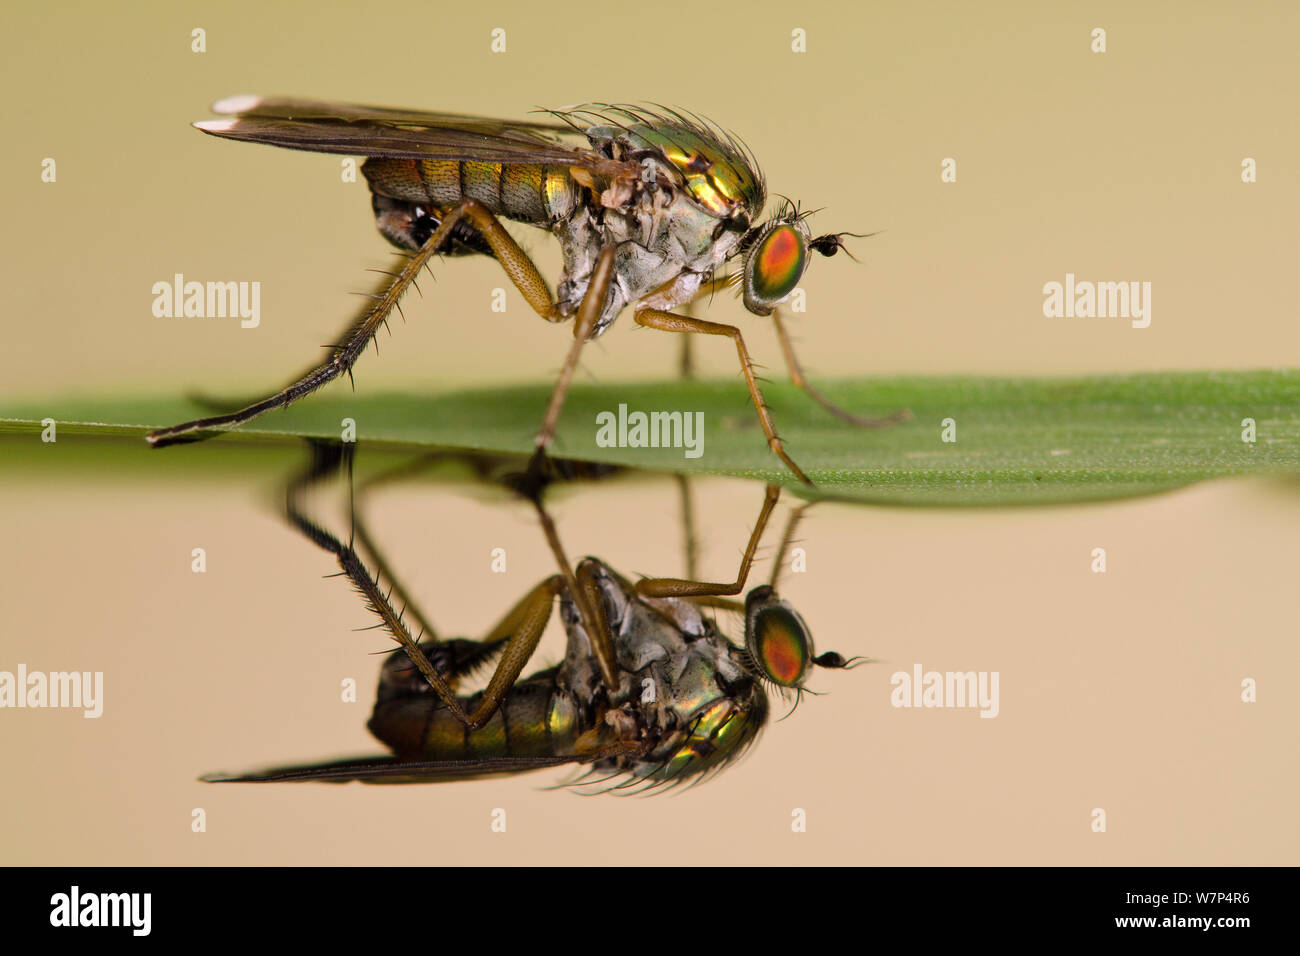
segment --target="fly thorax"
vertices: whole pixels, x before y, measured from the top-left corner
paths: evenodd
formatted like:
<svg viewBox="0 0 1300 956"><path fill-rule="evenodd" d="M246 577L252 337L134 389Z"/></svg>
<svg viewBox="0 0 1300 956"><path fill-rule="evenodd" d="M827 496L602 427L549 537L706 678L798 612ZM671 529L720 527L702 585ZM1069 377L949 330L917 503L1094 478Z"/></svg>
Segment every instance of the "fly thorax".
<svg viewBox="0 0 1300 956"><path fill-rule="evenodd" d="M719 229L719 220L697 206L683 190L663 186L669 173L650 171L663 164L653 157L643 160L649 181L640 181L634 200L621 210L608 210L605 216L606 241L618 244L617 281L626 300L632 303L646 297L686 276L694 277L694 284L698 285L699 277L712 271L723 262L740 237L736 232Z"/></svg>
<svg viewBox="0 0 1300 956"><path fill-rule="evenodd" d="M653 298L652 307L669 308L689 300L705 276L710 274L732 254L741 237L739 232L720 228L720 220L699 207L683 190L666 185L671 180L665 162L649 155L641 160L644 175L637 181L627 201L614 208L602 208L593 197L572 217L556 226L565 265L557 293L562 314L575 314L587 289L601 249L612 244L616 249L612 288L591 337L601 335L629 303Z"/></svg>
<svg viewBox="0 0 1300 956"><path fill-rule="evenodd" d="M670 599L660 601L638 598L628 603L619 627L612 627L618 667L623 677L620 693L612 698L611 703L620 705L625 714L637 720L645 738L652 741L667 738L686 727L697 713L728 693L723 689L748 678L736 655L736 650L711 623L700 616L698 607L690 602Z"/></svg>
<svg viewBox="0 0 1300 956"><path fill-rule="evenodd" d="M592 650L592 644L580 611L571 593L566 588L560 595L560 617L566 633L566 650L564 662L561 668L561 680L584 705L590 705L603 687L603 681ZM616 636L622 627L630 605L634 599L629 586L599 559L588 557L579 564L578 571L582 577L590 576L594 580L601 599L606 624Z"/></svg>
<svg viewBox="0 0 1300 956"><path fill-rule="evenodd" d="M568 637L567 654L556 681L571 693L577 705L591 713L599 695L605 728L615 739L639 743L640 753L614 759L607 769L621 769L646 779L682 779L724 764L745 749L766 721L766 694L745 667L742 652L722 635L693 602L676 599L654 599L639 597L634 586L593 557L579 564L577 579L594 581L613 644L620 681L618 690L607 694L591 652L591 643L575 602L567 591L561 594L561 615Z"/></svg>
<svg viewBox="0 0 1300 956"><path fill-rule="evenodd" d="M718 633L711 623L706 622L704 634L694 640L660 641L657 648L642 646L646 656L658 655L634 673L633 685L641 695L623 702L618 718L625 724L638 724L645 750L625 768L636 778L675 782L721 767L742 753L758 733L766 719L767 703L764 690L742 666L737 649Z"/></svg>
<svg viewBox="0 0 1300 956"><path fill-rule="evenodd" d="M555 225L554 232L560 243L563 266L557 289L557 305L561 315L570 317L576 314L589 285L601 250L602 235L599 220L602 214L588 202L583 202L571 217ZM619 300L618 309L613 315L602 314L593 333L593 339L603 332L626 304L626 300Z"/></svg>

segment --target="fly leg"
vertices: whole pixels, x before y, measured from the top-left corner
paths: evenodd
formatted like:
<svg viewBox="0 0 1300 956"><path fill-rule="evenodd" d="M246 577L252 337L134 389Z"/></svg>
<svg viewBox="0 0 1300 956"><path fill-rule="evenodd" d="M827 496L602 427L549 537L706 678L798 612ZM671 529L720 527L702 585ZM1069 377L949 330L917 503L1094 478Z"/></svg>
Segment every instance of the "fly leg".
<svg viewBox="0 0 1300 956"><path fill-rule="evenodd" d="M478 706L472 714L468 714L458 705L451 712L472 731L480 728L488 722L520 675L535 651L550 617L555 597L564 587L564 578L559 575L552 575L535 587L510 610L482 642L488 644L505 641L503 654L485 688Z"/></svg>
<svg viewBox="0 0 1300 956"><path fill-rule="evenodd" d="M389 586L388 601L395 595L405 611L409 611L420 628L420 632L415 638L417 646L422 642L428 641L439 642L436 629L393 571L385 556L369 534L367 525L360 512L354 507L351 511L353 535L362 548L369 556L375 567L377 580L387 580Z"/></svg>
<svg viewBox="0 0 1300 956"><path fill-rule="evenodd" d="M635 312L635 321L640 325L665 331L730 336L735 343L744 375L756 410L771 449L800 481L811 486L811 481L787 453L778 435L754 373L754 366L740 331L737 327L708 321L661 310L647 308Z"/></svg>
<svg viewBox="0 0 1300 956"><path fill-rule="evenodd" d="M696 531L691 482L686 474L675 474L675 479L678 487L682 524L686 574L689 579L695 579L699 546ZM681 379L689 381L695 378L695 365L693 348L694 338L687 335L680 338L679 371ZM703 284L701 289L692 300L684 304L681 313L690 318L694 317L693 304L705 295L725 286L726 280L713 280Z"/></svg>
<svg viewBox="0 0 1300 956"><path fill-rule="evenodd" d="M698 553L698 537L696 533L692 488L689 476L676 473L675 478L679 494L683 535L686 574L688 579L695 579ZM683 341L690 341L689 336Z"/></svg>
<svg viewBox="0 0 1300 956"><path fill-rule="evenodd" d="M536 437L537 456L544 455L554 436L564 401L571 384L582 349L590 337L604 309L612 278L616 247L608 246L602 249L595 266L588 287L578 308L574 330L574 340L551 396L541 428Z"/></svg>
<svg viewBox="0 0 1300 956"><path fill-rule="evenodd" d="M472 714L465 710L446 676L439 672L409 631L401 615L364 565L352 546L344 543L292 509L289 516L303 533L321 547L335 555L342 570L366 600L367 607L379 616L385 628L401 647L451 713L471 730L484 726L495 712L501 701L520 675L539 642L551 613L554 598L564 585L563 577L555 574L534 588L510 610L481 642L487 652L504 641L504 651L477 707Z"/></svg>
<svg viewBox="0 0 1300 956"><path fill-rule="evenodd" d="M351 544L346 544L304 514L298 501L301 489L318 482L340 462L337 446L315 445L312 467L302 476L290 483L287 489L285 506L287 518L301 533L318 546L335 555L341 569L366 600L367 607L379 615L385 627L406 652L412 662L447 705L459 707L453 688L428 659L423 650L409 632L402 618L363 563Z"/></svg>
<svg viewBox="0 0 1300 956"><path fill-rule="evenodd" d="M154 446L170 445L184 435L208 428L241 425L272 409L285 407L345 373L350 375L352 367L424 267L449 242L453 229L463 220L468 220L486 241L512 281L529 304L543 319L562 321L544 280L531 260L488 209L476 200L465 199L450 210L439 226L419 250L413 254L352 328L345 341L335 346L329 360L275 394L231 413L207 417L152 431L145 437Z"/></svg>
<svg viewBox="0 0 1300 956"><path fill-rule="evenodd" d="M472 730L486 725L536 649L551 614L554 598L566 585L562 575L552 575L525 595L479 643L483 653L467 653L464 644L476 642L449 642L461 659L461 669L493 654L503 644L502 655L474 713L466 712L449 679L457 676L455 667L447 674L440 672L408 629L402 614L393 607L391 593L385 593L351 544L346 544L302 513L299 500L302 489L316 483L338 468L341 454L337 446L317 444L310 469L290 483L286 492L286 513L291 523L319 547L334 554L342 571L366 600L367 607L379 616L383 625L453 715Z"/></svg>
<svg viewBox="0 0 1300 956"><path fill-rule="evenodd" d="M837 406L828 399L807 380L795 355L791 341L782 322L779 309L773 309L772 316L776 332L785 357L792 383L801 389L833 415L858 427L869 428L885 427L911 418L911 413L907 408L881 418L866 418L855 415Z"/></svg>
<svg viewBox="0 0 1300 956"><path fill-rule="evenodd" d="M769 585L773 590L777 590L777 586L781 572L784 566L785 558L791 546L794 542L794 534L807 509L818 502L814 501L807 501L797 507L792 511L787 523L773 563L773 570Z"/></svg>
<svg viewBox="0 0 1300 956"><path fill-rule="evenodd" d="M553 575L536 586L515 605L481 641L449 641L440 646L451 648L459 658L450 673L452 677L495 654L502 645L501 656L473 713L466 711L446 679L432 667L422 649L411 638L403 621L363 568L356 575L348 566L341 554L340 561L348 575L367 598L371 609L378 612L388 630L397 640L454 717L472 731L486 725L516 682L535 651L550 617L555 597L565 586L563 576ZM477 645L479 650L466 651L468 645Z"/></svg>
<svg viewBox="0 0 1300 956"><path fill-rule="evenodd" d="M611 694L618 690L620 683L612 637L598 588L589 564L582 564L576 573L561 544L553 521L537 495L531 499L537 511L546 539L561 572L557 577L567 586L576 606L602 678Z"/></svg>
<svg viewBox="0 0 1300 956"><path fill-rule="evenodd" d="M707 296L711 298L717 291L727 289L730 280L723 277L703 281L692 298L683 305L681 314L691 318L695 317L694 304ZM694 341L689 335L681 338L679 357L679 374L683 380L692 380L695 376L695 365L693 345Z"/></svg>
<svg viewBox="0 0 1300 956"><path fill-rule="evenodd" d="M760 513L745 550L735 583L714 583L672 578L647 578L636 583L637 593L647 597L662 598L670 597L707 598L738 595L743 589L759 543L779 498L780 488L776 485L768 485ZM731 606L726 602L704 602L726 607Z"/></svg>
<svg viewBox="0 0 1300 956"><path fill-rule="evenodd" d="M358 540L376 566L376 580L389 579L389 601L395 593L405 612L409 610L421 629L417 642L424 637L433 642L438 642L436 630L392 570L382 552L370 536L361 511L356 505L352 469L356 445L311 440L312 460L307 470L289 483L286 495L286 513L292 524L314 541L326 533L303 514L298 502L299 493L304 489L319 483L330 474L345 465L347 469L349 492L349 514L354 538ZM326 548L335 552L334 547Z"/></svg>
<svg viewBox="0 0 1300 956"><path fill-rule="evenodd" d="M689 381L695 379L695 365L693 345L694 339L689 336L683 336L680 341L679 364L679 376L684 380ZM682 313L688 317L694 317L692 303L687 302L682 308Z"/></svg>

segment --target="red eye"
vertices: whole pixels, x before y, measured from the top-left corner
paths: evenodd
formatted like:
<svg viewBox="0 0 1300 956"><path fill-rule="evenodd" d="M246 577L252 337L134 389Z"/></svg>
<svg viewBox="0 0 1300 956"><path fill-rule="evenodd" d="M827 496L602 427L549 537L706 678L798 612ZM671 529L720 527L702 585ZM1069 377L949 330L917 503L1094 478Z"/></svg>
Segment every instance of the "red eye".
<svg viewBox="0 0 1300 956"><path fill-rule="evenodd" d="M791 225L778 225L762 238L751 254L748 270L749 274L748 291L754 299L763 304L774 304L792 293L804 271L807 257L807 239L800 230Z"/></svg>
<svg viewBox="0 0 1300 956"><path fill-rule="evenodd" d="M809 664L811 651L807 631L801 620L787 608L778 604L759 609L753 619L753 649L758 663L769 679L782 686L793 687L801 683Z"/></svg>

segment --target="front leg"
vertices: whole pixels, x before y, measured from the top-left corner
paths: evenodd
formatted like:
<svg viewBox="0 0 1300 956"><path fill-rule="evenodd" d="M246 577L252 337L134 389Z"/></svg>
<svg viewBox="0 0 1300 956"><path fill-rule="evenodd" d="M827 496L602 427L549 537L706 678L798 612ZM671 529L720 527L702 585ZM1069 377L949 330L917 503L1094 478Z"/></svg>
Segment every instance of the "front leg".
<svg viewBox="0 0 1300 956"><path fill-rule="evenodd" d="M635 321L640 325L665 331L729 336L735 343L744 375L757 413L771 449L800 481L811 486L811 481L785 450L784 444L776 432L775 426L758 384L753 363L738 327L676 314L664 310L645 308L635 312Z"/></svg>
<svg viewBox="0 0 1300 956"><path fill-rule="evenodd" d="M764 501L745 550L735 583L714 583L685 579L663 578L649 578L639 581L636 586L639 595L656 598L681 597L716 597L737 595L743 590L759 543L779 498L780 486L770 485L766 488ZM725 602L720 606L729 606Z"/></svg>
<svg viewBox="0 0 1300 956"><path fill-rule="evenodd" d="M829 412L842 420L861 428L876 428L885 427L911 418L911 411L903 409L883 418L864 418L839 407L828 399L808 381L794 353L793 346L782 321L779 309L773 309L772 317L779 342L786 360L792 383L801 389Z"/></svg>

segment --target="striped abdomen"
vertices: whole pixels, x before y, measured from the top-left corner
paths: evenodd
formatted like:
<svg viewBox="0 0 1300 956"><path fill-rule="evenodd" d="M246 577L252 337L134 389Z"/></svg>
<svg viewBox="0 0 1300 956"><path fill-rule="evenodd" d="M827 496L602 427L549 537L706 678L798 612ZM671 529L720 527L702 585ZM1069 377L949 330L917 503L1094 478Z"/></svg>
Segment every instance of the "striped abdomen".
<svg viewBox="0 0 1300 956"><path fill-rule="evenodd" d="M370 158L361 166L374 194L429 209L449 209L466 198L474 198L498 216L545 227L570 213L577 201L578 189L565 166L533 164L505 164L489 162Z"/></svg>
<svg viewBox="0 0 1300 956"><path fill-rule="evenodd" d="M452 714L428 687L387 699L382 692L368 726L373 734L403 760L480 760L500 757L573 756L575 743L582 730L572 698L556 687L554 669L518 681L506 695L497 711L484 727L471 731ZM482 694L459 698L467 712L473 712Z"/></svg>

